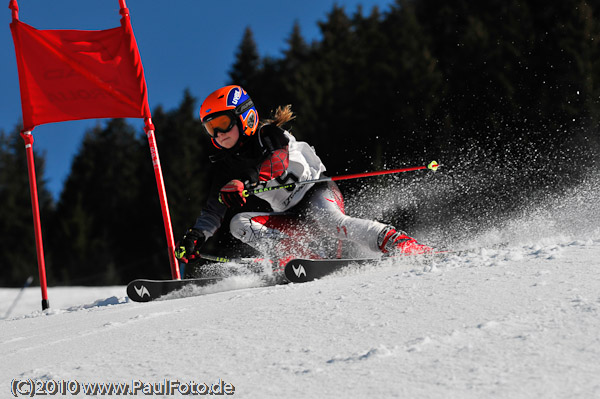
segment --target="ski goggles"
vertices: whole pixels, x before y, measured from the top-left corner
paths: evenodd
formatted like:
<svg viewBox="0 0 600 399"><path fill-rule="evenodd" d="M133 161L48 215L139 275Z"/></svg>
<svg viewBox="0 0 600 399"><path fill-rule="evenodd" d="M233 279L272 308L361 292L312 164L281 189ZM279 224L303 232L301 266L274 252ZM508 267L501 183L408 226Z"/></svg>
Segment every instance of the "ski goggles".
<svg viewBox="0 0 600 399"><path fill-rule="evenodd" d="M214 116L210 115L202 123L205 129L210 136L215 137L219 132L223 133L227 133L233 128L236 123L236 117L230 112L219 114Z"/></svg>
<svg viewBox="0 0 600 399"><path fill-rule="evenodd" d="M242 104L238 105L235 109L226 111L217 112L217 113L206 116L202 123L208 134L214 138L218 132L225 133L230 131L236 123L238 116L242 115L254 106L254 104L250 98L247 98Z"/></svg>

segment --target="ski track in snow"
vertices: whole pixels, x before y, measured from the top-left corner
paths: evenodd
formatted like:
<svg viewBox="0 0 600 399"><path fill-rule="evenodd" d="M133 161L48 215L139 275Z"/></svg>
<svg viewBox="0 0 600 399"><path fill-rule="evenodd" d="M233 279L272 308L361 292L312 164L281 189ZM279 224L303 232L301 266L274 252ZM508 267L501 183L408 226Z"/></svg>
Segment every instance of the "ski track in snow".
<svg viewBox="0 0 600 399"><path fill-rule="evenodd" d="M570 207L541 208L500 228L491 227L463 246L476 249L434 260L421 258L391 259L378 264L350 268L310 283L269 286L255 276L235 276L210 287L197 287L151 303L134 303L125 298L125 287L50 287L50 310L40 311L39 287L28 288L8 319L0 321L0 397L9 397L12 379L75 380L82 382L160 382L166 379L212 383L220 379L235 385L235 398L365 397L472 398L600 398L600 235L596 202L586 201L579 214ZM0 289L0 317L4 315L19 289Z"/></svg>

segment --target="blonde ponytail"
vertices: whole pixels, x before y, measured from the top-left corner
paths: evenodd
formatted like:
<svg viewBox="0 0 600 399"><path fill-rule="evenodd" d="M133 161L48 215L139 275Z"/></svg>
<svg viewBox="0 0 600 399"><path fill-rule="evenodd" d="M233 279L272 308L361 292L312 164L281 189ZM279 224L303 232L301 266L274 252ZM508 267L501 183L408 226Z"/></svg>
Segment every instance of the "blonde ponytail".
<svg viewBox="0 0 600 399"><path fill-rule="evenodd" d="M276 109L275 113L272 119L268 119L264 120L264 124L274 124L279 127L292 120L296 118L296 117L291 109L291 104L289 104L284 107L280 106Z"/></svg>

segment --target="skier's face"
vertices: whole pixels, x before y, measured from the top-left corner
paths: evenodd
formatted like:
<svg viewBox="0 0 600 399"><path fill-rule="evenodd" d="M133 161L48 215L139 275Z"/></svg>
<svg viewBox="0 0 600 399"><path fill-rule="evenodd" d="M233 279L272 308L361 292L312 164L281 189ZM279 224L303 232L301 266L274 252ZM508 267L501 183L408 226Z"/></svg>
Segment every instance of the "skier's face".
<svg viewBox="0 0 600 399"><path fill-rule="evenodd" d="M217 143L222 147L226 149L229 149L235 146L239 138L239 130L237 124L234 124L232 128L227 132L224 133L220 132L216 132L216 136L214 138Z"/></svg>

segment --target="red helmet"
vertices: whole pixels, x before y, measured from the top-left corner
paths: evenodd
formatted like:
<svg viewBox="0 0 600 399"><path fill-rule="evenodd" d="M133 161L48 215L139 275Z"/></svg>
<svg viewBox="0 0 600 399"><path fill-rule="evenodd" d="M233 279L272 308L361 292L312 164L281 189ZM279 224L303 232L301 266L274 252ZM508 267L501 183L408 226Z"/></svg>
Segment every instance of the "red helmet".
<svg viewBox="0 0 600 399"><path fill-rule="evenodd" d="M207 97L202 104L200 110L200 118L206 130L213 138L213 142L217 147L222 148L215 142L214 137L216 132L226 132L230 130L234 124L238 124L241 137L254 135L256 133L259 121L257 112L253 102L247 93L241 86L235 85L229 85L216 90Z"/></svg>

